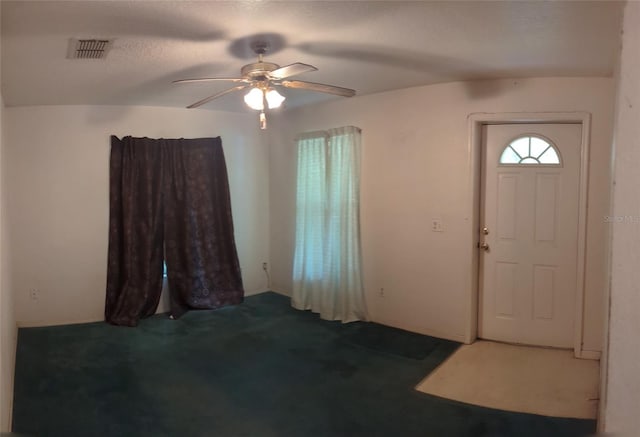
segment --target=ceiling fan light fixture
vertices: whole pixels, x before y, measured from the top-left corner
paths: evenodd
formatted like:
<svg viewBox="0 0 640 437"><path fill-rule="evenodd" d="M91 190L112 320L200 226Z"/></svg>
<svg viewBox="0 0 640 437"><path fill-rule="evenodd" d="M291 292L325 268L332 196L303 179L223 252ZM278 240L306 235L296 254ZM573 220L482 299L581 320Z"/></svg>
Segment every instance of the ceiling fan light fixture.
<svg viewBox="0 0 640 437"><path fill-rule="evenodd" d="M251 108L255 110L264 110L264 93L262 89L256 88L252 88L244 97L245 103Z"/></svg>
<svg viewBox="0 0 640 437"><path fill-rule="evenodd" d="M277 90L273 89L269 89L266 93L266 98L269 109L279 108L285 99L285 97L280 94Z"/></svg>

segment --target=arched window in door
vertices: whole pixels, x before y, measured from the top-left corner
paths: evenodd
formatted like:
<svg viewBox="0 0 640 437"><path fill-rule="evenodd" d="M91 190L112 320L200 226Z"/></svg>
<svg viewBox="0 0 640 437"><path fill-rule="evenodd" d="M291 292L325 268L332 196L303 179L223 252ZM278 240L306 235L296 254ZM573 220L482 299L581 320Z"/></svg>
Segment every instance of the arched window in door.
<svg viewBox="0 0 640 437"><path fill-rule="evenodd" d="M548 140L538 136L529 135L519 137L509 143L502 152L499 162L502 165L561 165L560 155L554 145Z"/></svg>

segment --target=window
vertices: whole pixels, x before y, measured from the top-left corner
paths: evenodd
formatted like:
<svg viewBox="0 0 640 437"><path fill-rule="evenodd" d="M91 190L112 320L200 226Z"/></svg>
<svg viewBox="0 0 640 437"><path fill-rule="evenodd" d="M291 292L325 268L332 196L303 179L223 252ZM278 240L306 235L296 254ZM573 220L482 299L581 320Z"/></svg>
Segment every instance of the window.
<svg viewBox="0 0 640 437"><path fill-rule="evenodd" d="M554 146L547 140L540 137L531 135L520 137L514 140L505 148L500 157L499 163L509 165L532 165L561 165L559 154Z"/></svg>
<svg viewBox="0 0 640 437"><path fill-rule="evenodd" d="M327 159L326 146L327 138L324 132L302 135L298 140L297 195L296 245L296 275L311 280L321 280L324 274L323 252L323 244L325 240L325 217L327 193Z"/></svg>
<svg viewBox="0 0 640 437"><path fill-rule="evenodd" d="M359 220L359 190L361 145L359 128L351 126L301 135L297 140L298 152L298 166L296 198L296 241L293 271L293 286L292 305L296 308L318 312L323 319L348 321L363 320L367 318L362 285Z"/></svg>

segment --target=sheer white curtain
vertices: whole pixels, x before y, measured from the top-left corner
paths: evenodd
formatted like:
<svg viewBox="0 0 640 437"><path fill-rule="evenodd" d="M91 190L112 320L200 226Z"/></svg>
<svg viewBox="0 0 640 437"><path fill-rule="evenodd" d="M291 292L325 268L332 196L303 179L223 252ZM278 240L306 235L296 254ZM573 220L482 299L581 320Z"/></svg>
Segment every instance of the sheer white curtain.
<svg viewBox="0 0 640 437"><path fill-rule="evenodd" d="M292 304L295 308L319 313L321 318L346 322L368 319L361 276L361 259L359 217L359 193L361 148L360 129L351 126L302 135L298 139L298 155L296 241L293 275L293 289Z"/></svg>

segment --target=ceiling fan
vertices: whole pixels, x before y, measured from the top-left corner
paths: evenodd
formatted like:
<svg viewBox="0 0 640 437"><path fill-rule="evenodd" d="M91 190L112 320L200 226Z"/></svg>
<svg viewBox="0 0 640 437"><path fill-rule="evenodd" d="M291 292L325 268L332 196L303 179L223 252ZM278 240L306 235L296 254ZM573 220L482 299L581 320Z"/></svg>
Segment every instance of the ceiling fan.
<svg viewBox="0 0 640 437"><path fill-rule="evenodd" d="M224 81L238 83L236 86L209 96L190 105L186 108L196 108L229 93L249 89L248 93L244 97L245 103L251 108L260 111L260 129L266 129L266 118L264 112L265 108L273 109L279 107L285 99L274 87L279 86L290 88L301 89L347 97L351 97L356 94L355 90L326 84L288 79L293 76L317 70L314 66L302 63L294 63L281 67L275 63L265 62L263 58L268 46L265 42L254 42L251 47L258 57L258 62L245 65L241 69L241 78L200 78L176 80L171 83L183 83L217 81Z"/></svg>

